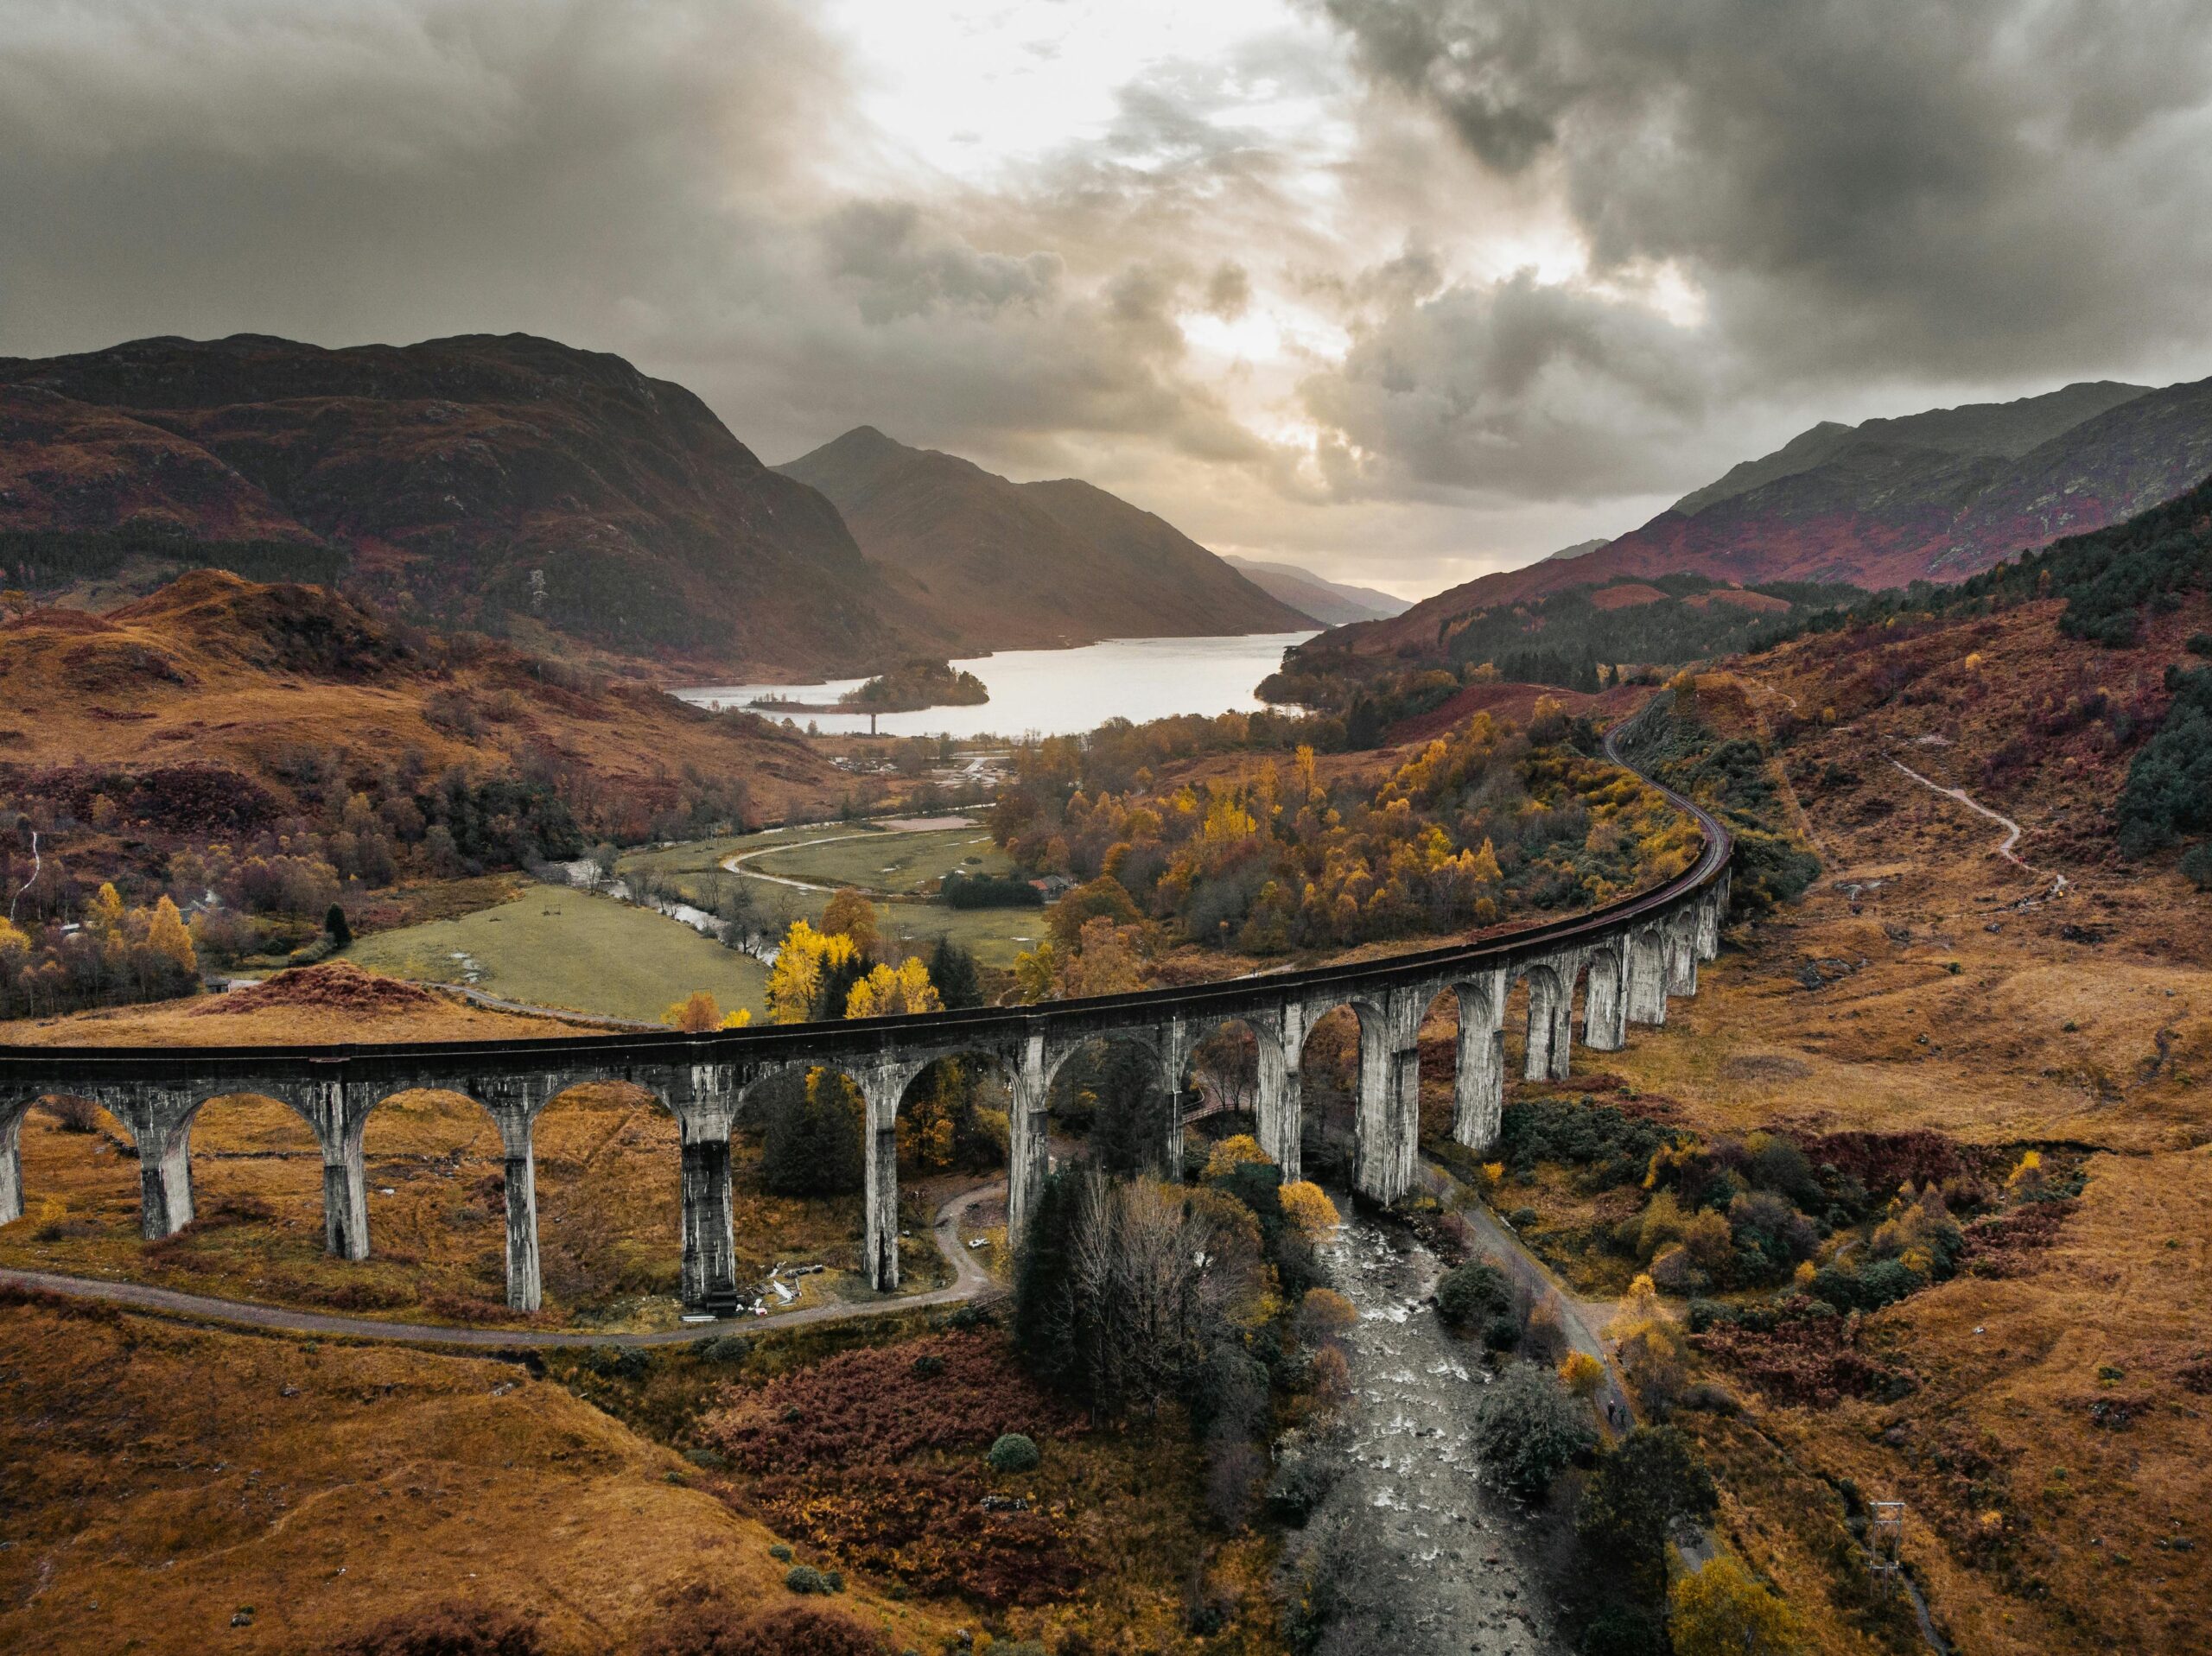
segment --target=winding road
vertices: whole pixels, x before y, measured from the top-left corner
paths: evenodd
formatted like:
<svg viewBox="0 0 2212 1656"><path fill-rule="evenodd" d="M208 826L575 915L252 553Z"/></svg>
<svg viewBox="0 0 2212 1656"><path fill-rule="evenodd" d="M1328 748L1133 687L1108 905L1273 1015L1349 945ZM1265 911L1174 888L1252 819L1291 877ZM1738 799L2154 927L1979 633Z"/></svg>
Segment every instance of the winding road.
<svg viewBox="0 0 2212 1656"><path fill-rule="evenodd" d="M979 1296L994 1285L990 1276L960 1238L960 1221L969 1209L1003 1191L1003 1181L958 1193L938 1209L931 1237L956 1274L949 1287L858 1304L825 1304L784 1313L684 1323L680 1329L635 1334L517 1330L389 1322L193 1294L142 1284L0 1268L0 1286L93 1301L192 1323L233 1326L315 1337L500 1350L587 1348L604 1345L645 1348L683 1345L721 1334L771 1331L802 1325L854 1320L959 1303Z"/></svg>

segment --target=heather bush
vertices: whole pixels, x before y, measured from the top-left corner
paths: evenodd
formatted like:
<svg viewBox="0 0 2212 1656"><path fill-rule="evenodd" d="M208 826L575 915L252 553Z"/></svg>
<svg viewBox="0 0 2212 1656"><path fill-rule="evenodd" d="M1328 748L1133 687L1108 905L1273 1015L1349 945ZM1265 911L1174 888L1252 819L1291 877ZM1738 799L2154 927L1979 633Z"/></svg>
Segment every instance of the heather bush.
<svg viewBox="0 0 2212 1656"><path fill-rule="evenodd" d="M544 1648L535 1622L497 1608L453 1604L400 1613L328 1647L332 1656L538 1656Z"/></svg>
<svg viewBox="0 0 2212 1656"><path fill-rule="evenodd" d="M944 1334L894 1347L847 1351L779 1377L763 1388L733 1390L702 1422L698 1435L745 1471L764 1473L900 1459L922 1449L971 1447L1039 1421L1064 1427L1075 1424L1071 1411L1040 1391L1014 1366L1002 1340L985 1332ZM936 1374L917 1374L916 1357L938 1357L944 1367Z"/></svg>
<svg viewBox="0 0 2212 1656"><path fill-rule="evenodd" d="M639 1650L641 1656L885 1656L889 1649L880 1634L843 1615L809 1606L786 1604L763 1613L717 1595L664 1612Z"/></svg>

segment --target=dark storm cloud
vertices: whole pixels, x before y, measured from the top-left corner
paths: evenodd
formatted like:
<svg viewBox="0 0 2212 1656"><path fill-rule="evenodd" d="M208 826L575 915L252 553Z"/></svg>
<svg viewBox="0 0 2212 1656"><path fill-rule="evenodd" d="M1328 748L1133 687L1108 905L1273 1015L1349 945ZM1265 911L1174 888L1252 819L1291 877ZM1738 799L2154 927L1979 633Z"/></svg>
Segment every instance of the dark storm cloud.
<svg viewBox="0 0 2212 1656"><path fill-rule="evenodd" d="M1521 276L1481 290L1459 287L1398 309L1358 339L1341 366L1315 376L1306 385L1306 404L1325 429L1345 435L1363 453L1335 440L1322 451L1332 483L1343 493L1437 492L1471 487L1496 496L1567 499L1650 489L1665 482L1667 460L1701 416L1707 374L1690 337L1647 311Z"/></svg>
<svg viewBox="0 0 2212 1656"><path fill-rule="evenodd" d="M1071 276L1047 202L990 202L945 188L902 194L899 168L857 117L841 48L785 0L397 0L366 7L308 0L0 0L0 352L41 355L152 333L276 333L330 344L521 329L623 354L698 389L746 441L779 460L864 420L932 443L1014 450L1067 431L1131 434L1210 460L1258 447L1185 371L1173 312L1234 303L1236 277L1141 243L1083 251L1091 268ZM1127 142L1204 152L1205 132L1163 93L1128 122Z"/></svg>
<svg viewBox="0 0 2212 1656"><path fill-rule="evenodd" d="M1561 201L1587 247L1596 282L1672 267L1704 298L1699 325L1678 329L1686 396L1698 386L1783 397L1872 378L2001 380L2103 372L2205 347L2204 287L2212 268L2212 0L2172 0L2122 10L2086 0L1322 0L1370 76L1434 111L1485 168ZM1317 404L1347 407L1345 435L1420 475L1482 479L1498 457L1465 433L1486 428L1457 350L1494 355L1501 333L1526 329L1526 294L1471 288L1399 308L1346 367L1347 387L1319 389ZM1537 320L1551 359L1624 385L1630 397L1623 431L1587 433L1595 451L1634 431L1652 393L1649 330L1610 330L1557 315ZM1390 380L1374 362L1410 364L1416 339L1434 366ZM1382 411L1392 389L1444 412Z"/></svg>

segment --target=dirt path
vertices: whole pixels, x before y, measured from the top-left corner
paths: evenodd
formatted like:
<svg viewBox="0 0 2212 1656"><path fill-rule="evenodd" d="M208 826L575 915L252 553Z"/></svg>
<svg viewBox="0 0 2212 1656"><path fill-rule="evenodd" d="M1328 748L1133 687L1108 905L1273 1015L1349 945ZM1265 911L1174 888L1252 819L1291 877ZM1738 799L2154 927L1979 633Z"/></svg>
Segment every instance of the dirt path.
<svg viewBox="0 0 2212 1656"><path fill-rule="evenodd" d="M725 857L719 866L725 872L798 891L820 893L832 892L842 888L800 880L743 866L753 859L766 855L858 839L883 839L903 834L943 831L953 828L977 826L972 819L955 815L894 822L879 828L826 835L803 841L786 841ZM855 887L867 896L878 900L911 899L912 892L891 892L873 888Z"/></svg>
<svg viewBox="0 0 2212 1656"><path fill-rule="evenodd" d="M251 1328L316 1337L499 1349L552 1348L606 1345L644 1348L688 1344L702 1337L855 1319L951 1304L974 1298L993 1285L989 1274L960 1238L960 1221L968 1209L1001 1193L1002 1182L963 1191L938 1209L931 1237L956 1274L953 1285L927 1292L855 1304L827 1304L772 1316L686 1323L680 1329L639 1334L541 1332L397 1323L216 1298L124 1281L94 1279L39 1272L0 1269L0 1285L102 1302L186 1321Z"/></svg>
<svg viewBox="0 0 2212 1656"><path fill-rule="evenodd" d="M2024 832L2017 822L1977 802L1961 788L1944 787L1890 755L1888 761L1909 778L1934 792L1962 805L2003 827L2007 833L1997 849L1998 855L2031 872L2037 872L2012 850Z"/></svg>

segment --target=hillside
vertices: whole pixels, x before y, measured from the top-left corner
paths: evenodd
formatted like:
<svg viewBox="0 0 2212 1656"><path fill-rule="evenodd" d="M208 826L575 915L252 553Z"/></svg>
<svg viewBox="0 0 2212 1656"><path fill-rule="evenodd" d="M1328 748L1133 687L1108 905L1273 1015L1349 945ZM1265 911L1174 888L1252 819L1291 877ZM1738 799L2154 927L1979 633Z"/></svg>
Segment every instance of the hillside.
<svg viewBox="0 0 2212 1656"><path fill-rule="evenodd" d="M1374 588L1330 581L1294 565L1253 560L1224 554L1222 560L1273 596L1325 626L1333 626L1360 620L1385 619L1403 612L1411 603Z"/></svg>
<svg viewBox="0 0 2212 1656"><path fill-rule="evenodd" d="M1395 619L1350 628L1327 645L1368 656L1433 649L1443 631L1471 614L1577 586L1681 573L1748 586L1785 580L1898 587L1917 579L1955 581L2059 535L2101 528L2173 497L2212 470L2212 379L2152 390L2114 383L2086 384L2010 403L1971 405L1849 427L1823 422L1767 456L1741 464L1643 525L1592 552L1481 577L1431 598Z"/></svg>
<svg viewBox="0 0 2212 1656"><path fill-rule="evenodd" d="M834 508L813 491L762 465L690 390L641 374L623 359L524 335L480 336L334 350L242 334L218 341L151 339L73 357L0 359L0 528L10 579L57 591L135 559L157 578L175 542L217 540L346 551L347 590L407 619L536 636L544 631L629 657L764 672L872 664L901 639L872 600L873 575ZM321 575L327 553L289 574Z"/></svg>
<svg viewBox="0 0 2212 1656"><path fill-rule="evenodd" d="M906 447L863 426L778 469L834 501L868 559L896 573L899 606L918 630L927 630L946 653L1080 644L1109 638L1198 636L1306 630L1313 624L1160 518L1077 479L1017 485L956 456Z"/></svg>
<svg viewBox="0 0 2212 1656"><path fill-rule="evenodd" d="M88 879L156 875L175 847L315 825L336 834L356 794L368 819L345 824L353 840L382 837L404 867L447 800L482 802L453 818L456 856L486 866L512 866L537 824L560 838L639 839L696 817L777 816L834 802L847 784L802 741L751 715L707 713L657 691L537 661L502 644L441 638L392 625L321 588L252 583L219 571L198 571L106 616L43 609L0 625L0 798L47 831L45 863ZM20 863L13 884L29 874L30 858L0 848L0 866ZM24 911L66 904L63 893L41 889Z"/></svg>

